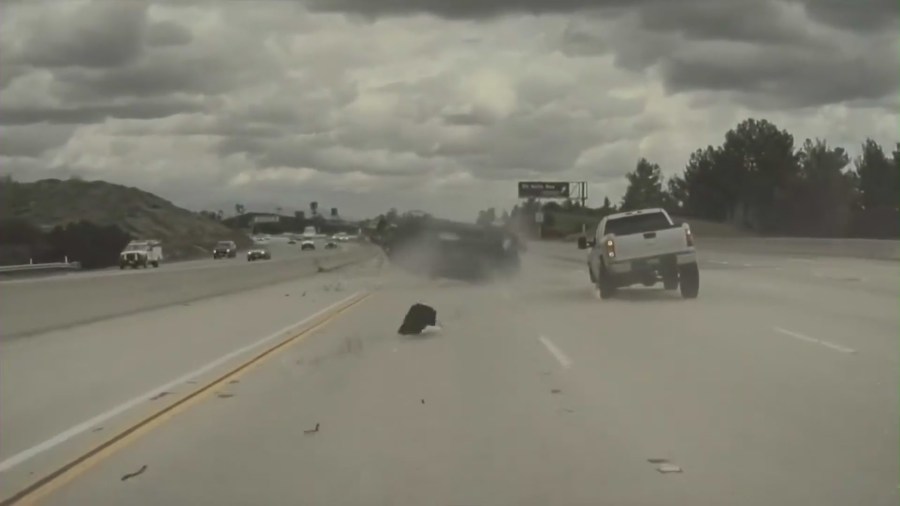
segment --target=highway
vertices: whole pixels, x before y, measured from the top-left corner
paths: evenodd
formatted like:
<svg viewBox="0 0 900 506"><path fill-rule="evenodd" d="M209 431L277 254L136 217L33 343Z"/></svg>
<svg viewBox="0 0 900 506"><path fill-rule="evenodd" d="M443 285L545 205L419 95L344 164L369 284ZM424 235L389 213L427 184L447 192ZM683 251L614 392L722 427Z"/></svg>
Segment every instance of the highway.
<svg viewBox="0 0 900 506"><path fill-rule="evenodd" d="M696 301L656 288L624 288L614 299L599 301L587 278L584 255L570 244L532 243L518 277L479 284L416 277L388 263L367 246L320 256L336 268L322 272L300 255L264 266L237 260L226 267L187 269L166 279L164 271L57 281L1 283L0 400L0 490L5 499L24 489L22 504L361 505L868 505L895 505L900 499L898 368L900 273L895 262L868 259L745 253L728 248L701 250L701 293ZM440 327L406 338L395 333L407 308L417 301L437 308ZM147 310L119 302L127 285L132 292ZM196 287L215 279L238 280L207 292ZM79 318L72 316L105 304L117 309ZM33 306L42 296L52 300L40 311Z"/></svg>

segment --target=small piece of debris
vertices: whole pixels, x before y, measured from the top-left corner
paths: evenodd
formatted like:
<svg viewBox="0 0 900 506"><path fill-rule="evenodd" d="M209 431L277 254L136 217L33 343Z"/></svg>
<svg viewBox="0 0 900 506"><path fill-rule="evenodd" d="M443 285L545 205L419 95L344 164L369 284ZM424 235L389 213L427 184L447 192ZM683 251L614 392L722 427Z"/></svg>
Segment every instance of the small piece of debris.
<svg viewBox="0 0 900 506"><path fill-rule="evenodd" d="M305 297L306 296L306 292L304 291L301 295L301 297Z"/></svg>
<svg viewBox="0 0 900 506"><path fill-rule="evenodd" d="M285 297L289 297L291 295L289 294L284 294Z"/></svg>
<svg viewBox="0 0 900 506"><path fill-rule="evenodd" d="M172 392L164 391L150 398L150 400L157 400L165 396L172 394Z"/></svg>
<svg viewBox="0 0 900 506"><path fill-rule="evenodd" d="M649 458L651 459L647 459L649 463L657 464L668 463L669 461L668 459L662 458Z"/></svg>
<svg viewBox="0 0 900 506"><path fill-rule="evenodd" d="M425 400L423 399L421 399L421 404L425 404Z"/></svg>
<svg viewBox="0 0 900 506"><path fill-rule="evenodd" d="M230 381L229 380L229 384L235 384L239 383L239 380L235 379L234 379Z"/></svg>
<svg viewBox="0 0 900 506"><path fill-rule="evenodd" d="M197 381L193 380L191 380L186 382L189 384L197 384Z"/></svg>
<svg viewBox="0 0 900 506"><path fill-rule="evenodd" d="M140 467L136 472L126 474L121 477L121 481L125 481L129 479L133 478L144 473L147 469L149 467L145 464Z"/></svg>
<svg viewBox="0 0 900 506"><path fill-rule="evenodd" d="M682 473L682 469L678 466L673 464L662 464L656 468L659 472L664 474L669 473Z"/></svg>
<svg viewBox="0 0 900 506"><path fill-rule="evenodd" d="M217 397L222 398L229 398L234 397L234 394L228 393L221 393L217 394Z"/></svg>
<svg viewBox="0 0 900 506"><path fill-rule="evenodd" d="M316 423L315 428L306 430L304 430L304 433L307 434L315 433L319 431L320 424L318 423Z"/></svg>
<svg viewBox="0 0 900 506"><path fill-rule="evenodd" d="M553 394L557 394L561 393L561 389L552 389L551 392Z"/></svg>
<svg viewBox="0 0 900 506"><path fill-rule="evenodd" d="M103 430L103 427L97 427L93 429L92 432L98 432Z"/></svg>

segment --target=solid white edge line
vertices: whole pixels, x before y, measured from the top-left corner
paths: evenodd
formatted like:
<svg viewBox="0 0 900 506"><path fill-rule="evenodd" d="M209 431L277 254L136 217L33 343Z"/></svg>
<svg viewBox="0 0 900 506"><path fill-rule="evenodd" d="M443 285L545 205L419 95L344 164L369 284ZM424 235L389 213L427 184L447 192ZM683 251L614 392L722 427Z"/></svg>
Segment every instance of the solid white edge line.
<svg viewBox="0 0 900 506"><path fill-rule="evenodd" d="M541 335L539 338L540 341L561 365L562 367L567 369L571 367L573 361L549 339Z"/></svg>
<svg viewBox="0 0 900 506"><path fill-rule="evenodd" d="M0 473L5 472L23 463L40 454L53 448L99 424L104 422L129 410L157 395L196 378L218 367L240 355L262 346L294 330L307 324L318 317L343 305L362 295L366 291L359 291L322 309L298 322L285 327L255 342L232 351L180 377L155 388L94 417L70 428L38 444L20 452L0 462Z"/></svg>
<svg viewBox="0 0 900 506"><path fill-rule="evenodd" d="M790 337L807 342L820 345L839 352L851 354L856 352L856 350L833 343L827 341L821 340L796 332L779 327L774 327L774 330Z"/></svg>

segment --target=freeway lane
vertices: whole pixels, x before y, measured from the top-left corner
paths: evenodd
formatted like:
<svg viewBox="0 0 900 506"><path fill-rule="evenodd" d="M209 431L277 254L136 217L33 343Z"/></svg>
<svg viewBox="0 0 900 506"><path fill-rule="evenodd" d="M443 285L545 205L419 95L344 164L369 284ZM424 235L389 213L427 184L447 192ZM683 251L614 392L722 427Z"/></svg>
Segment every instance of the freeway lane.
<svg viewBox="0 0 900 506"><path fill-rule="evenodd" d="M375 294L301 342L279 352L258 368L215 387L215 392L166 421L150 424L145 433L48 489L45 504L371 504L760 505L894 505L898 500L897 302L898 274L873 264L824 264L788 272L791 258L760 258L757 265L725 253L706 256L700 300L688 301L657 289L625 289L616 300L599 301L588 286L582 265L533 249L518 280L480 285L414 278L396 269L366 265L344 274L346 283ZM444 328L426 336L406 338L394 334L405 309L415 301L435 305ZM236 346L242 333L266 334L250 311L238 314L250 294L200 304L219 304L242 329L228 338ZM204 334L202 314L185 310L173 326L190 328L198 346L216 341ZM266 319L276 328L298 312L291 306L273 306ZM45 415L88 402L92 392L73 392L72 406L45 406ZM0 423L4 441L18 441L27 415L12 427ZM683 472L662 474L650 459L665 459ZM27 384L24 364L1 384ZM816 275L850 270L863 282ZM60 385L34 382L31 392L59 390ZM116 356L113 350L106 359L82 357L88 364L102 364ZM175 341L159 343L157 353L178 347ZM150 351L150 335L134 335ZM12 486L27 482L24 466ZM127 373L108 371L110 383ZM144 473L123 482L121 477L142 469ZM31 350L33 340L13 342ZM54 402L46 393L35 405ZM134 366L144 377L149 367Z"/></svg>
<svg viewBox="0 0 900 506"><path fill-rule="evenodd" d="M110 273L106 271L0 282L0 337L5 340L22 337L115 317L268 285L284 280L315 273L318 265L327 268L371 255L372 247L368 245L342 244L339 250L324 250L301 252L297 246L272 242L273 260L248 262L241 253L237 258L186 262L151 269Z"/></svg>
<svg viewBox="0 0 900 506"><path fill-rule="evenodd" d="M283 330L363 289L371 289L372 281L366 275L364 263L332 272L303 277L262 288L152 310L45 333L28 338L0 342L0 442L0 490L6 496L33 479L62 464L142 416L183 397L196 384L243 359L248 353L233 353L270 337L291 334ZM73 433L72 429L89 420L95 420Z"/></svg>

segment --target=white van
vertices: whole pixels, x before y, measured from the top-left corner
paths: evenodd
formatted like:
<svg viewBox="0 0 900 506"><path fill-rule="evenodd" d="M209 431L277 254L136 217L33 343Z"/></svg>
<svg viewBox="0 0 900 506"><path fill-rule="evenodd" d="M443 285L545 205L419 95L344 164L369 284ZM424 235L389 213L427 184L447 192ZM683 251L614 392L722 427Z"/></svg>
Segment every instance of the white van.
<svg viewBox="0 0 900 506"><path fill-rule="evenodd" d="M135 268L140 267L145 268L149 266L157 268L163 260L163 255L161 242L157 240L135 240L128 243L120 254L120 258L119 265L121 270L127 267Z"/></svg>

